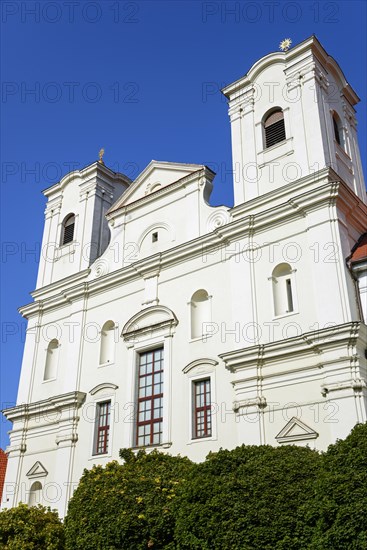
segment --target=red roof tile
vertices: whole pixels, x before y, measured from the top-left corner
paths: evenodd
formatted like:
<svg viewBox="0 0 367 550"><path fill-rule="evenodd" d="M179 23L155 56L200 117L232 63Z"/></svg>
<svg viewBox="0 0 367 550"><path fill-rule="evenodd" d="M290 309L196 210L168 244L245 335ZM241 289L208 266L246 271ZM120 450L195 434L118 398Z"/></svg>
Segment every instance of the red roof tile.
<svg viewBox="0 0 367 550"><path fill-rule="evenodd" d="M350 255L350 260L352 263L366 259L367 259L367 232L360 237L360 238L354 247L353 246L351 257Z"/></svg>

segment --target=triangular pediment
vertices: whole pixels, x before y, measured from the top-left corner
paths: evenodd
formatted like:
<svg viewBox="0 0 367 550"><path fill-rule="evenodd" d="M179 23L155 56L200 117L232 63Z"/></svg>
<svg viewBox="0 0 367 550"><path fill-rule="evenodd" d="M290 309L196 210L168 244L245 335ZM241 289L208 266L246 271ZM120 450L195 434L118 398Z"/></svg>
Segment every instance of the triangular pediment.
<svg viewBox="0 0 367 550"><path fill-rule="evenodd" d="M311 439L315 439L318 437L318 433L294 416L284 427L278 434L275 439L280 443L290 443L295 441L299 441Z"/></svg>
<svg viewBox="0 0 367 550"><path fill-rule="evenodd" d="M43 466L41 462L37 461L28 472L27 474L26 474L28 478L33 478L44 477L48 475L48 473L44 466Z"/></svg>
<svg viewBox="0 0 367 550"><path fill-rule="evenodd" d="M126 192L122 195L110 209L108 214L156 192L204 168L204 165L178 163L158 161L152 160L149 164L130 185Z"/></svg>

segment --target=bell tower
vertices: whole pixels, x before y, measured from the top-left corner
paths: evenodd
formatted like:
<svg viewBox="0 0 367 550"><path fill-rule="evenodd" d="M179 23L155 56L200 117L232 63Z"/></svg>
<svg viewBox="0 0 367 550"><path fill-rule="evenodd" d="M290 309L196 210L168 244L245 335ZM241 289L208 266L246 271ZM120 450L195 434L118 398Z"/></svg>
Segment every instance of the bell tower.
<svg viewBox="0 0 367 550"><path fill-rule="evenodd" d="M37 284L37 289L84 270L88 268L94 260L102 254L108 245L110 233L105 215L107 211L128 187L131 181L127 176L112 171L100 160L79 171L72 172L63 177L61 181L44 191L48 200L45 212L45 222Z"/></svg>
<svg viewBox="0 0 367 550"><path fill-rule="evenodd" d="M285 47L286 51L271 53L255 63L247 74L222 90L229 102L229 113L231 125L235 206L312 175L326 167L331 167L362 201L366 203L366 195L357 136L355 112L354 106L358 103L359 98L346 80L342 71L334 59L328 55L316 37L313 36L292 48Z"/></svg>

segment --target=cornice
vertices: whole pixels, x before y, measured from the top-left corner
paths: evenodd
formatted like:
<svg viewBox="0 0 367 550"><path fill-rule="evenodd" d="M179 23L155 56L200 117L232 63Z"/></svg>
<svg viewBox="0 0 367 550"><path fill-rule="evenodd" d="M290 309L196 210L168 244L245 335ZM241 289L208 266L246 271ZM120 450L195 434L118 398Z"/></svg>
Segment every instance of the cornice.
<svg viewBox="0 0 367 550"><path fill-rule="evenodd" d="M226 245L235 239L250 237L258 232L289 221L293 217L306 216L308 212L325 204L334 204L339 199L341 205L345 197L351 204L350 212L357 206L367 215L365 205L359 200L330 168L326 168L315 174L308 176L297 182L261 197L256 198L230 210L233 221L217 228L211 232L167 250L137 261L129 265L90 281L85 280L90 272L89 269L37 290L31 294L35 301L18 309L25 318L48 310L64 306L87 295L92 295L140 278L159 274L163 270L209 253L221 246ZM269 206L253 214L250 213L263 206ZM283 198L283 203L273 205Z"/></svg>
<svg viewBox="0 0 367 550"><path fill-rule="evenodd" d="M337 392L352 390L356 393L361 393L365 391L367 387L366 381L358 378L352 378L352 379L341 382L334 383L326 382L321 385L321 391L324 396L330 393Z"/></svg>
<svg viewBox="0 0 367 550"><path fill-rule="evenodd" d="M360 233L364 233L367 226L367 205L358 197L355 194L350 188L349 186L343 183L340 187L337 202L337 207L350 219L348 220L353 220L353 224Z"/></svg>
<svg viewBox="0 0 367 550"><path fill-rule="evenodd" d="M60 280L32 292L31 295L35 301L20 307L18 310L23 317L28 318L41 313L51 308L59 307L71 302L76 297L85 295L86 285L84 281L90 273L90 269L89 268L74 275Z"/></svg>
<svg viewBox="0 0 367 550"><path fill-rule="evenodd" d="M257 396L259 397L250 398L250 399L234 401L232 407L234 412L238 412L243 409L247 409L253 407L260 409L266 408L267 404L266 398L262 396Z"/></svg>
<svg viewBox="0 0 367 550"><path fill-rule="evenodd" d="M82 185L92 178L97 177L107 183L111 183L111 181L117 182L117 181L128 186L131 184L131 179L127 176L119 172L115 172L102 163L98 162L94 162L81 169L70 172L63 177L60 181L48 188L42 191L45 196L48 197L59 192L68 184L72 181L79 179L81 184Z"/></svg>
<svg viewBox="0 0 367 550"><path fill-rule="evenodd" d="M301 194L303 189L310 189L332 180L338 180L340 179L334 171L330 167L326 167L316 172L308 175L286 185L283 185L276 189L250 200L236 206L231 209L232 216L235 218L238 216L246 216L260 208L261 208L261 211L266 211L268 204L270 208L274 208L274 203L283 199L285 204L291 195L291 199L296 199L295 193Z"/></svg>
<svg viewBox="0 0 367 550"><path fill-rule="evenodd" d="M331 347L340 346L354 346L359 338L367 340L366 327L362 322L353 322L345 324L306 333L296 337L264 344L249 347L218 355L225 363L226 368L231 372L235 372L253 364L263 365L266 363L283 360L289 357L304 355L319 355Z"/></svg>
<svg viewBox="0 0 367 550"><path fill-rule="evenodd" d="M54 412L55 410L70 409L70 407L78 408L85 401L86 393L78 391L70 392L71 393L62 394L43 400L26 404L21 404L14 407L2 410L2 412L7 419L13 422L36 416L49 412Z"/></svg>

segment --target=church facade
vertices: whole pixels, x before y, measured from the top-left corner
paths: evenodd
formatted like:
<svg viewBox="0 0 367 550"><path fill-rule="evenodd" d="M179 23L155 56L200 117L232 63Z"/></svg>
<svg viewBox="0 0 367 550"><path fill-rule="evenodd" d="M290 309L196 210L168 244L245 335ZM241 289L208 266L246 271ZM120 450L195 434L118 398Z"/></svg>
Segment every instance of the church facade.
<svg viewBox="0 0 367 550"><path fill-rule="evenodd" d="M366 274L365 233L367 226L366 194L359 151L354 106L359 100L337 63L314 36L285 52L271 53L255 63L246 75L222 91L228 99L233 151L234 207L210 207L209 200L215 175L207 166L152 161L134 181L98 162L71 173L44 192L47 198L41 261L32 302L19 310L29 322L16 406L3 412L12 423L2 506L41 502L65 515L68 501L85 468L117 459L120 448L154 448L200 461L210 452L243 444L306 445L323 450L338 438L344 438L356 423L366 421Z"/></svg>

